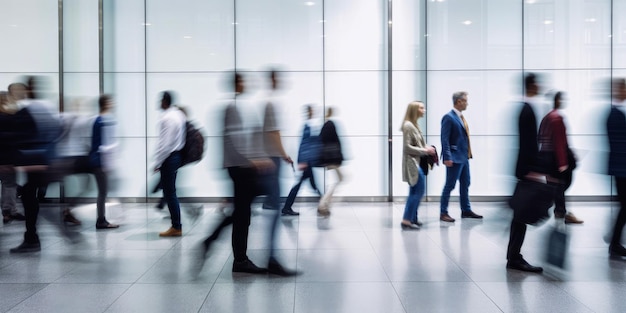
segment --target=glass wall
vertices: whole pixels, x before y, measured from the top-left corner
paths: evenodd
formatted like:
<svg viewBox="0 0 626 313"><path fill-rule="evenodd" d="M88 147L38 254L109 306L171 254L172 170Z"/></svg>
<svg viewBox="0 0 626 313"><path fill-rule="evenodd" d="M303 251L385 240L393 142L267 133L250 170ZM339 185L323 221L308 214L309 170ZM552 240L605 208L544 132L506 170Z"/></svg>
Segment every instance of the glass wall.
<svg viewBox="0 0 626 313"><path fill-rule="evenodd" d="M158 135L159 95L164 90L174 91L176 104L186 107L190 118L203 129L206 139L206 156L200 163L180 169L178 187L180 197L217 198L231 195L229 178L221 165L221 116L229 95L226 82L234 69L246 78L249 100L263 106L269 95L268 71L279 70L284 84L273 100L278 104L282 137L287 153L296 158L304 119L303 105L314 104L317 122L322 125L325 108L333 107L347 160L344 165L345 181L337 191L337 196L377 199L408 194L408 188L401 176L402 135L399 129L408 103L416 99L426 102L427 116L419 121L429 143L440 149L440 120L452 107L452 92L468 91L469 106L464 115L470 124L473 151L471 196L509 196L514 185L513 170L517 150L516 115L522 91L522 76L528 72L541 73L546 113L551 104L550 90L566 91L567 103L563 110L568 126L570 144L579 155L579 164L569 195L600 196L612 195L611 180L604 172L606 149L603 115L608 108L607 78L626 75L626 16L617 13L626 10L626 0L314 0L310 1L272 0L7 0L0 2L0 11L7 12L0 27L5 49L0 50L0 87L32 74L49 77L47 97L63 111L79 107L89 114L96 114L98 93L110 93L115 97L120 150L114 197L129 198L159 197L150 192L158 177L149 170ZM445 167L439 166L427 176L427 196L439 197L445 178ZM288 166L283 166L280 175L282 195L286 196L298 175ZM336 178L316 168L317 181L331 184ZM300 196L314 196L312 189L303 188ZM54 186L50 196L59 195Z"/></svg>

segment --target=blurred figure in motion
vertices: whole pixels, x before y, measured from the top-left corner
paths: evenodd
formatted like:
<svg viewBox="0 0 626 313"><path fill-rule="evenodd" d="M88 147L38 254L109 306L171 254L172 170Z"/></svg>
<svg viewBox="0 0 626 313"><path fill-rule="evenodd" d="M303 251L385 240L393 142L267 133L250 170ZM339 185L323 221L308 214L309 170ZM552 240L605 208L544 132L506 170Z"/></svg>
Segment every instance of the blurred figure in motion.
<svg viewBox="0 0 626 313"><path fill-rule="evenodd" d="M427 146L421 130L417 122L419 119L425 116L426 110L424 103L420 101L413 101L408 104L401 129L403 133L402 174L403 181L409 183L409 194L405 206L401 226L403 230L418 230L422 224L418 219L418 209L422 198L425 192L426 182L426 177L423 171L419 165L421 157L425 157L430 154L436 154L435 149L431 146Z"/></svg>
<svg viewBox="0 0 626 313"><path fill-rule="evenodd" d="M22 202L24 207L26 223L26 231L24 235L24 241L17 247L10 249L11 253L33 252L40 251L40 243L36 227L37 219L39 212L39 203L37 197L37 189L45 185L55 176L54 169L50 166L55 160L55 142L61 133L61 124L58 116L45 101L39 99L37 95L40 90L28 89L34 97L22 103L23 107L18 110L15 114L0 122L0 132L4 132L2 138L14 143L10 150L2 152L13 155L12 164L22 168L27 174L27 181L22 190ZM29 82L37 79L30 77ZM35 88L34 83L28 87Z"/></svg>
<svg viewBox="0 0 626 313"><path fill-rule="evenodd" d="M160 179L163 191L170 213L172 226L167 230L158 235L162 237L175 237L182 236L182 230L180 208L180 204L176 192L176 182L177 172L182 163L181 150L185 144L185 140L186 118L183 112L176 107L172 106L173 100L170 91L164 91L161 95L160 107L163 111L158 124L159 136L153 169L154 173L160 172Z"/></svg>
<svg viewBox="0 0 626 313"><path fill-rule="evenodd" d="M261 178L264 182L265 187L266 199L263 205L264 209L278 210L280 205L280 187L279 176L281 168L281 160L289 164L294 164L289 155L285 151L282 142L279 124L279 113L280 109L278 101L278 95L282 82L279 76L280 74L275 70L271 70L268 77L270 81L271 90L265 105L263 127L264 139L264 147L267 154L274 163L275 167L273 171L263 174ZM285 215L297 215L299 214L290 209L281 211Z"/></svg>
<svg viewBox="0 0 626 313"><path fill-rule="evenodd" d="M626 222L626 110L625 106L626 96L626 79L622 78L614 78L611 83L612 98L611 109L606 122L609 146L608 174L614 177L620 209L615 222L609 247L609 255L612 257L626 257L626 248L622 245L621 241L623 229Z"/></svg>
<svg viewBox="0 0 626 313"><path fill-rule="evenodd" d="M326 111L325 122L320 132L321 149L320 164L330 171L335 171L338 180L328 188L327 188L318 205L318 213L320 216L327 217L330 215L330 202L331 204L333 194L339 184L344 180L340 168L344 160L341 143L337 132L335 123L332 118L334 109L332 107L328 107Z"/></svg>
<svg viewBox="0 0 626 313"><path fill-rule="evenodd" d="M539 145L538 161L543 173L549 174L547 183L556 187L554 216L558 219L563 219L566 224L580 224L584 222L578 219L573 213L566 211L565 196L565 191L571 186L573 171L576 166L576 158L568 144L566 126L563 118L559 112L562 105L564 94L559 91L554 94L553 102L554 100L553 108L541 121L538 135Z"/></svg>
<svg viewBox="0 0 626 313"><path fill-rule="evenodd" d="M114 102L110 95L101 95L98 100L99 110L99 114L96 118L93 124L89 154L89 170L95 176L98 190L97 201L97 214L96 229L110 229L117 228L120 226L107 222L105 215L105 206L107 194L109 189L108 182L108 177L114 169L115 155L115 151L117 148L117 143L115 139L115 128L116 122L112 112L114 108Z"/></svg>
<svg viewBox="0 0 626 313"><path fill-rule="evenodd" d="M39 76L27 76L27 85L25 98L26 101L30 101L33 99L38 99L39 101L43 101L44 95L47 90L47 81L43 77ZM37 198L40 203L48 203L51 201L49 199L45 198L50 181L40 185L37 189Z"/></svg>
<svg viewBox="0 0 626 313"><path fill-rule="evenodd" d="M320 142L318 134L312 127L311 123L314 113L312 104L310 104L305 106L306 114L306 120L303 129L298 155L298 168L302 173L297 183L291 189L282 210L283 215L299 215L298 212L293 211L292 206L303 182L308 179L313 190L321 197L321 193L316 185L313 173L313 165L319 161L319 156Z"/></svg>
<svg viewBox="0 0 626 313"><path fill-rule="evenodd" d="M540 94L540 87L537 81L537 76L533 73L528 73L524 79L524 85L525 95L522 101L522 105L518 120L519 147L515 173L518 180L540 180L545 177L538 172L537 164L538 150L538 125L537 121L542 117L542 112L538 95ZM507 251L507 263L506 268L529 272L542 272L543 268L530 265L523 257L521 253L521 249L525 236L527 228L526 224L513 218L510 227L510 236Z"/></svg>
<svg viewBox="0 0 626 313"><path fill-rule="evenodd" d="M8 224L15 220L22 221L26 218L17 209L17 186L15 169L11 166L7 166L0 170L1 194L1 206L3 218L3 224ZM17 106L15 102L11 103L9 99L9 93L2 91L0 94L0 115L11 116L17 111ZM9 90L11 90L11 86L9 86ZM0 146L0 150L4 147Z"/></svg>
<svg viewBox="0 0 626 313"><path fill-rule="evenodd" d="M247 253L248 234L251 216L251 203L259 192L258 185L259 175L274 170L274 164L263 152L261 125L258 112L255 107L244 98L245 86L244 80L241 74L234 73L233 84L235 93L233 101L227 105L224 116L223 151L224 155L223 162L233 183L234 194L233 198L234 210L231 218L233 223L232 233L233 265L232 272L264 273L267 269L258 267L248 258ZM204 244L208 247L209 241Z"/></svg>

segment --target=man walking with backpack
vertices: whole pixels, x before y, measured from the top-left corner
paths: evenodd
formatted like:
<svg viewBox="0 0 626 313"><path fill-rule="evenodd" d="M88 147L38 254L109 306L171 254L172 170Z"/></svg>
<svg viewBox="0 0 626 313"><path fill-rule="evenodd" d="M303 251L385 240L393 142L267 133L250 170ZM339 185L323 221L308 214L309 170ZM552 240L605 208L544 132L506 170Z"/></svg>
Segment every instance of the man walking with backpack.
<svg viewBox="0 0 626 313"><path fill-rule="evenodd" d="M178 169L182 163L182 155L181 151L185 145L186 125L186 118L183 112L176 107L172 106L172 96L170 92L163 91L160 106L163 111L158 124L159 136L155 157L154 172L160 172L164 197L167 203L170 213L172 225L169 229L159 234L162 237L175 237L182 236L182 231L180 207L176 192L176 178Z"/></svg>

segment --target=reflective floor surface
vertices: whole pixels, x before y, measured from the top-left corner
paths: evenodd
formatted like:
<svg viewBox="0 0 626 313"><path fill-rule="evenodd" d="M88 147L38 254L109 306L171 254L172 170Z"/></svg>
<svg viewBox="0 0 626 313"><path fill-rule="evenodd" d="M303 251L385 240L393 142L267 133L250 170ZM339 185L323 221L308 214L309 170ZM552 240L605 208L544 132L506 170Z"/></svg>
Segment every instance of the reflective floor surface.
<svg viewBox="0 0 626 313"><path fill-rule="evenodd" d="M43 251L29 254L10 254L9 249L21 243L24 227L23 221L0 227L0 312L9 312L298 312L624 312L624 297L626 293L626 261L609 259L605 239L611 220L617 212L616 203L580 202L567 204L569 209L586 223L567 227L570 239L565 270L548 269L541 275L505 269L505 256L511 212L502 203L486 202L473 203L474 211L485 216L484 220L461 219L457 203L451 203L450 215L458 220L452 224L439 222L438 203L428 202L422 204L419 215L424 224L419 231L402 231L400 225L404 203L340 203L334 204L330 218L318 217L313 203L296 203L294 209L301 212L300 217L280 217L277 245L277 257L285 267L298 270L301 274L294 277L232 273L231 226L227 227L205 256L201 243L224 216L215 204L204 204L198 217L191 213L195 205L187 204L183 209L183 238L159 238L158 233L169 228L168 210L156 211L153 204L109 204L108 211L109 221L121 223L119 230L95 230L95 205L84 205L73 210L83 224L63 230L59 225L59 207L49 204L42 208L39 231ZM273 211L263 210L255 205L250 229L248 256L258 266L266 266L269 255L269 227ZM522 253L531 264L543 265L547 246L547 234L556 223L552 218L539 227L529 227Z"/></svg>

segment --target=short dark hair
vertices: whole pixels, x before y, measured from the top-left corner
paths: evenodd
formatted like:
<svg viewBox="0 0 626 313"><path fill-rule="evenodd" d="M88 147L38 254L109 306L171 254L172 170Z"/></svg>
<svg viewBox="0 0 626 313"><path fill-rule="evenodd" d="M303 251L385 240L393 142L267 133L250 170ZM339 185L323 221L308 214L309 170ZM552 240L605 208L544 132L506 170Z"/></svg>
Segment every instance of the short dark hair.
<svg viewBox="0 0 626 313"><path fill-rule="evenodd" d="M525 78L524 80L524 84L525 90L526 91L532 87L534 85L536 85L537 78L535 74L533 73L528 73Z"/></svg>
<svg viewBox="0 0 626 313"><path fill-rule="evenodd" d="M561 100L563 96L563 92L559 91L557 92L556 92L553 99L554 103L554 107L555 109L557 108L556 105L557 101L561 101Z"/></svg>
<svg viewBox="0 0 626 313"><path fill-rule="evenodd" d="M98 102L99 106L99 110L102 111L104 110L108 102L111 101L112 97L111 96L107 94L104 94L100 96Z"/></svg>
<svg viewBox="0 0 626 313"><path fill-rule="evenodd" d="M172 95L170 91L163 91L162 94L162 100L168 105L166 106L171 106L172 102L173 104L173 99Z"/></svg>

